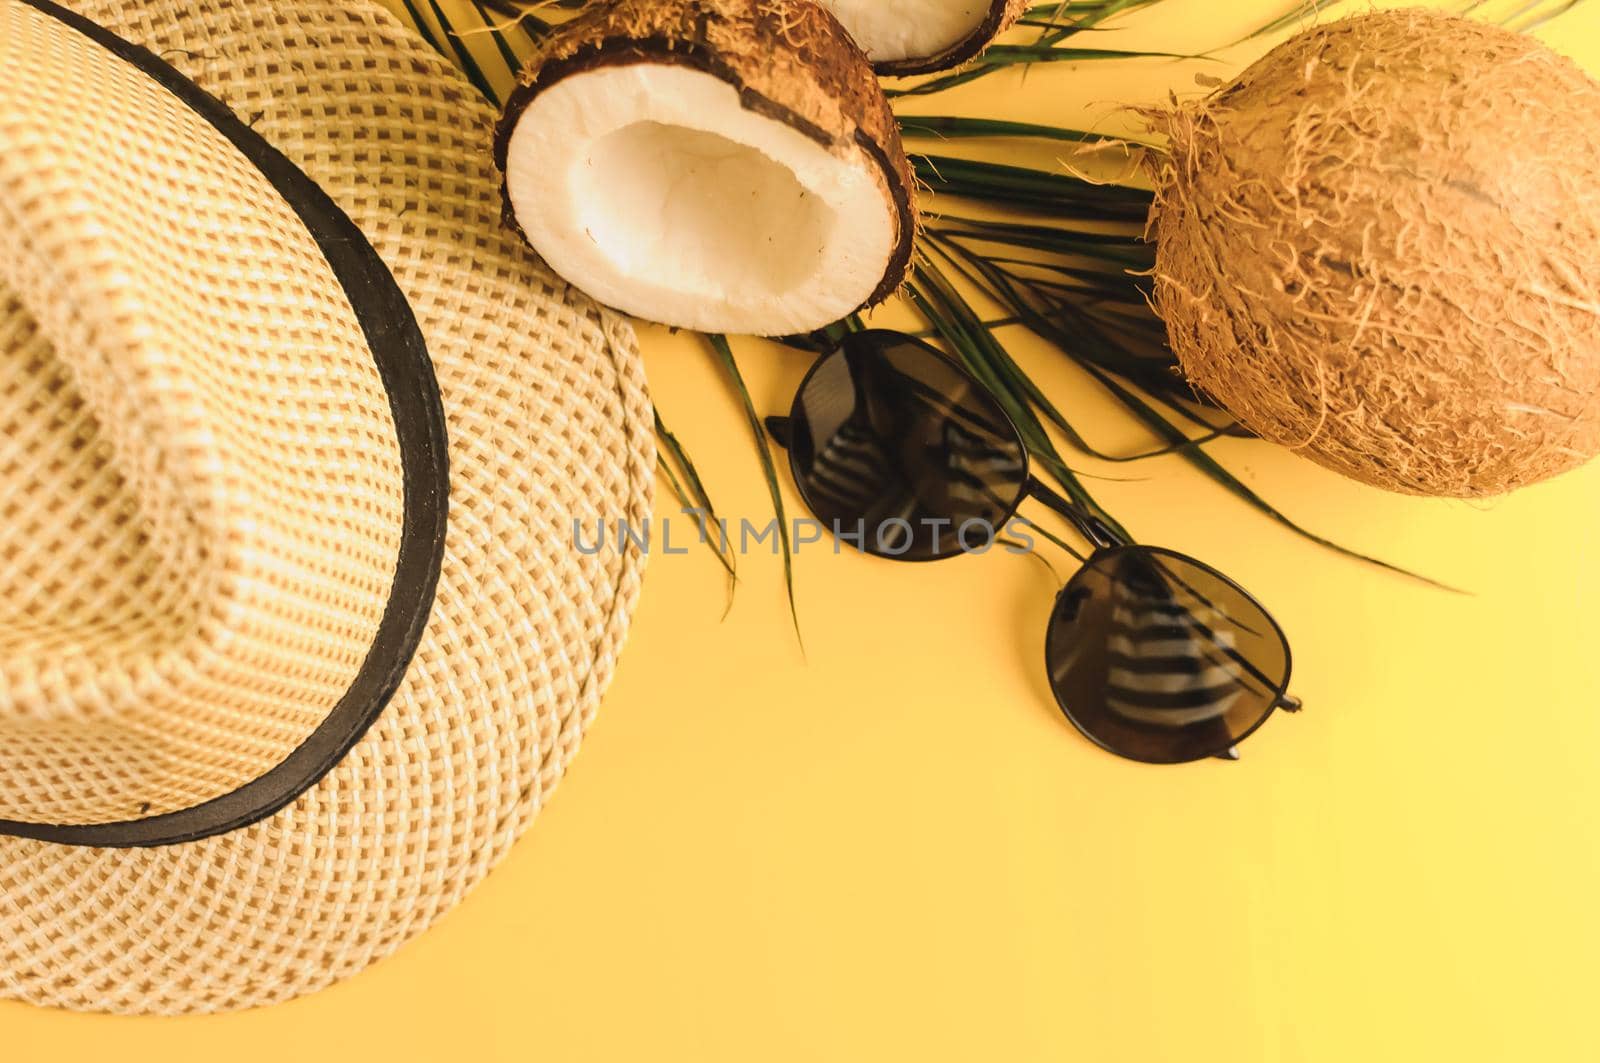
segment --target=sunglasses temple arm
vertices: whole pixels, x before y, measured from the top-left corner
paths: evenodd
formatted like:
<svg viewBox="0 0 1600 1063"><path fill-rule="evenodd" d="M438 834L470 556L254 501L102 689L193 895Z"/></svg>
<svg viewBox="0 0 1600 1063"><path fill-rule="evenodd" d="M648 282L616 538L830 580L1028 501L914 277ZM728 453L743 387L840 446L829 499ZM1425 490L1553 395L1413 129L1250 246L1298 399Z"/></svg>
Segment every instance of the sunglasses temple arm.
<svg viewBox="0 0 1600 1063"><path fill-rule="evenodd" d="M1297 712L1301 710L1302 706L1300 699L1291 695L1283 694L1274 703L1274 707L1289 712ZM1237 745L1233 745L1224 751L1214 755L1214 759L1219 759L1229 761L1237 761L1241 758Z"/></svg>
<svg viewBox="0 0 1600 1063"><path fill-rule="evenodd" d="M1073 524L1080 534L1096 549L1108 549L1127 544L1106 524L1087 510L1050 488L1036 477L1030 475L1024 485L1023 495L1036 500Z"/></svg>

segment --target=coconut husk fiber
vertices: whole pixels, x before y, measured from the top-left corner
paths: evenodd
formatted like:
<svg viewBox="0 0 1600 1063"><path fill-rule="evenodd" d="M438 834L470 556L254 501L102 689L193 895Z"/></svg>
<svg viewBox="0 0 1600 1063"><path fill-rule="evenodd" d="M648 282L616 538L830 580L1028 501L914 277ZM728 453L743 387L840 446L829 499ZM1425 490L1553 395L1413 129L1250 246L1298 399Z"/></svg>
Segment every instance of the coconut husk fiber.
<svg viewBox="0 0 1600 1063"><path fill-rule="evenodd" d="M912 171L902 146L896 120L868 61L834 17L810 0L606 0L592 5L551 34L526 64L506 105L496 140L497 161L504 172L506 148L518 118L537 94L563 78L605 65L635 63L684 64L717 77L738 88L743 107L784 123L839 154L861 149L877 163L878 176L897 208L898 232L895 249L881 282L866 305L881 303L898 288L909 266L917 224Z"/></svg>
<svg viewBox="0 0 1600 1063"><path fill-rule="evenodd" d="M1170 138L1170 154L1157 162L1155 303L1186 376L1253 431L1363 482L1402 492L1463 498L1493 495L1567 471L1600 451L1600 84L1532 38L1449 15L1409 9L1371 14L1308 30L1280 46L1211 96L1153 115L1153 123Z"/></svg>

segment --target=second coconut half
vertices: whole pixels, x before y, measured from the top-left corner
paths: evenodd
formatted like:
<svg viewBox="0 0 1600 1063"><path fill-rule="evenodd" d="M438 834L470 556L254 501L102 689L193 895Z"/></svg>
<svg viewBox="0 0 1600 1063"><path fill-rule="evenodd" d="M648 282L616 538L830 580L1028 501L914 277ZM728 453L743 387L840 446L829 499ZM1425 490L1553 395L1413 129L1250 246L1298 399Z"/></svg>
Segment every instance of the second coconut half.
<svg viewBox="0 0 1600 1063"><path fill-rule="evenodd" d="M564 278L600 301L641 318L702 331L778 335L812 331L890 296L906 274L916 225L912 177L889 106L866 59L830 14L806 0L614 0L590 8L554 33L524 71L501 120L496 146L509 211L533 248Z"/></svg>

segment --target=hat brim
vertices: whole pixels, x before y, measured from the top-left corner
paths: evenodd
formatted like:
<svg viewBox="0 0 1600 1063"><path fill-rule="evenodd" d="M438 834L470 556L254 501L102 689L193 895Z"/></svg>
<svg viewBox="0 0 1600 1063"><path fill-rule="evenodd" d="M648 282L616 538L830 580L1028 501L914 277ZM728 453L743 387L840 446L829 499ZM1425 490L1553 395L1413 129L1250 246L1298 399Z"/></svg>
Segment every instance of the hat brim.
<svg viewBox="0 0 1600 1063"><path fill-rule="evenodd" d="M387 264L427 340L448 426L450 513L433 607L410 666L388 706L336 766L286 807L251 825L194 841L146 849L96 848L0 837L0 996L83 1010L174 1013L247 1008L293 997L353 974L425 928L487 873L529 822L563 772L608 681L636 598L643 556L635 550L587 554L577 549L572 523L647 518L653 481L652 421L631 329L554 278L502 226L490 145L494 115L459 75L381 8L365 1L81 0L77 14L167 59L241 117L326 191Z"/></svg>

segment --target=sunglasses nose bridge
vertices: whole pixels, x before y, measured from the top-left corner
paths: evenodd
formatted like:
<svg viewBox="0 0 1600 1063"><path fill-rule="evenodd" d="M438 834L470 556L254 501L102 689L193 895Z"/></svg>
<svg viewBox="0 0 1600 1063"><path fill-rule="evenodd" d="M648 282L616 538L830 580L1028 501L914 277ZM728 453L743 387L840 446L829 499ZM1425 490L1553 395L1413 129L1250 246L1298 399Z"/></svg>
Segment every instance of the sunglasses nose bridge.
<svg viewBox="0 0 1600 1063"><path fill-rule="evenodd" d="M1083 537L1098 551L1112 549L1125 544L1125 540L1101 518L1056 492L1030 472L1025 480L1021 497L1037 500L1058 515L1070 521Z"/></svg>

